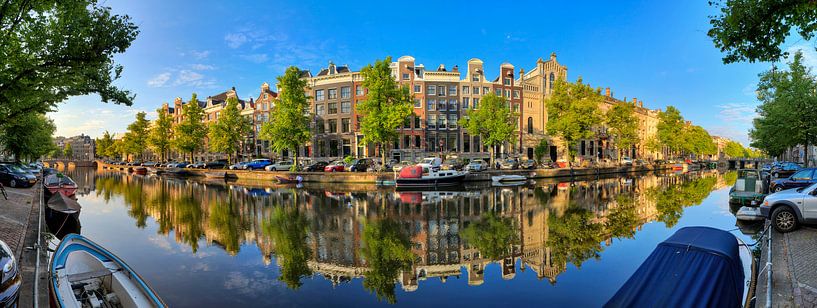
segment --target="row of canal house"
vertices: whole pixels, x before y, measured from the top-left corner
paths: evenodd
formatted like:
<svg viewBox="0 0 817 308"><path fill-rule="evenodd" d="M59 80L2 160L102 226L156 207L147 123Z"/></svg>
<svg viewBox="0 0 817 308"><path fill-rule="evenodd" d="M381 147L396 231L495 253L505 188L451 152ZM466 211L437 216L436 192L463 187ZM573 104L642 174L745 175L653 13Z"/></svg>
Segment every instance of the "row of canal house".
<svg viewBox="0 0 817 308"><path fill-rule="evenodd" d="M529 72L508 63L500 64L498 76L491 78L486 73L483 61L475 58L468 60L466 67L439 65L435 68L427 68L410 56L404 56L391 63L393 77L414 94L413 113L399 130L399 137L387 149L387 157L399 160L413 160L427 156L455 154L467 158L484 158L489 156L489 150L479 136L469 134L457 123L471 110L478 109L483 96L492 92L507 99L512 110L518 114L515 142L499 146L494 150L502 156L534 157L534 148L543 140L547 140L550 145L548 158L554 161L565 157L565 150L558 139L549 137L546 132L547 114L545 100L551 95L555 81L567 78L567 67L557 62L555 53L547 60L539 59ZM301 75L308 83L307 92L314 117L312 141L298 149L300 156L318 160L332 160L350 156L361 157L380 156L378 149L371 145L363 145L359 122L362 116L356 112L356 105L365 100L367 91L362 85L363 79L360 72L351 70L348 65L337 65L331 62L314 76L310 70L301 71ZM264 82L257 97L240 98L234 88L196 102L205 110L205 122L215 122L229 97L237 97L242 114L253 121L253 130L247 135L241 151L242 158L263 157L290 157L289 152L270 153L269 142L257 138L262 125L270 119L277 93ZM639 124L639 133L643 142L628 150L614 150L603 126L598 127L597 138L580 141L576 153L584 159L613 159L619 155L648 159L659 158L661 153L648 151L642 144L655 135L658 111L643 107L643 102L633 99ZM182 118L182 105L189 103L177 97L172 106L163 105L178 123ZM600 108L605 111L616 102L608 87L605 91L605 101ZM195 160L209 160L225 156L204 151L196 154Z"/></svg>

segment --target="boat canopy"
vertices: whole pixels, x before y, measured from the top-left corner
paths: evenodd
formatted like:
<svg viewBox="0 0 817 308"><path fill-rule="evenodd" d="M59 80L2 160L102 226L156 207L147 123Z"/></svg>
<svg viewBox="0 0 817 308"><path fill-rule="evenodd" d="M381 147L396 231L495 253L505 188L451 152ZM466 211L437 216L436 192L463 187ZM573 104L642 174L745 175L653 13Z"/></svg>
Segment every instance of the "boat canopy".
<svg viewBox="0 0 817 308"><path fill-rule="evenodd" d="M69 214L79 212L81 209L81 205L76 201L60 193L55 194L48 200L47 205L50 209L63 213Z"/></svg>
<svg viewBox="0 0 817 308"><path fill-rule="evenodd" d="M415 166L408 166L401 169L399 173L399 178L421 178L423 173L423 169L422 167L418 165L413 165Z"/></svg>
<svg viewBox="0 0 817 308"><path fill-rule="evenodd" d="M605 307L741 307L744 288L744 273L737 240L733 235L725 231L708 227L684 227L660 244L610 300L606 303Z"/></svg>

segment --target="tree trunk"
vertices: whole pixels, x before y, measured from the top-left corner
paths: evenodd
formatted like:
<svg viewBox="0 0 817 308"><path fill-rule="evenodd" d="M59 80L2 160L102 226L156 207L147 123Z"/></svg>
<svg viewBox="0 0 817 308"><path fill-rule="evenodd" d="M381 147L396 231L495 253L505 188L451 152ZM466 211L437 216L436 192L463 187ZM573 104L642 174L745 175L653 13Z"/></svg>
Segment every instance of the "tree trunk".
<svg viewBox="0 0 817 308"><path fill-rule="evenodd" d="M494 163L495 158L494 157L495 153L494 145L489 145L489 151L490 155L489 160L489 166L491 167L495 167L495 161Z"/></svg>
<svg viewBox="0 0 817 308"><path fill-rule="evenodd" d="M294 149L293 154L294 152L293 159L294 157L293 162L295 170L297 171L299 170L298 157L298 150L296 145L295 151ZM296 203L297 205L297 200Z"/></svg>
<svg viewBox="0 0 817 308"><path fill-rule="evenodd" d="M809 144L810 143L806 142L805 147L805 167L807 168L810 166L809 161L810 158L809 153Z"/></svg>
<svg viewBox="0 0 817 308"><path fill-rule="evenodd" d="M382 158L381 165L381 171L385 171L386 158L385 147L382 143L381 146L381 160Z"/></svg>

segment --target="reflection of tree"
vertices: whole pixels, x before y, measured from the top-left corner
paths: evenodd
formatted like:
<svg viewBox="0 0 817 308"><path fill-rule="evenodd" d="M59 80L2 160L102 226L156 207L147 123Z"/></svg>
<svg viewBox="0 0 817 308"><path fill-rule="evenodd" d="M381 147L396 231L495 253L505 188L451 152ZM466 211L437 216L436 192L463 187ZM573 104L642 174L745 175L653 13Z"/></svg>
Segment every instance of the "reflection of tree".
<svg viewBox="0 0 817 308"><path fill-rule="evenodd" d="M173 226L177 231L177 235L181 236L182 241L190 245L193 252L197 252L199 239L203 236L204 232L202 225L204 217L200 204L194 197L194 193L191 188L188 194L183 194L173 202L175 216L172 219ZM167 216L166 221L172 218Z"/></svg>
<svg viewBox="0 0 817 308"><path fill-rule="evenodd" d="M226 202L221 201L210 207L209 218L209 228L216 231L218 242L223 245L225 250L232 255L237 254L240 249L240 236L241 220L238 211L238 207L235 203L231 195L228 194Z"/></svg>
<svg viewBox="0 0 817 308"><path fill-rule="evenodd" d="M397 275L400 270L409 270L415 257L410 250L410 242L408 236L401 232L401 228L396 221L389 219L369 221L365 224L363 234L363 243L361 249L362 254L368 264L369 269L364 278L363 283L364 288L376 294L378 300L385 300L389 303L396 303L395 288Z"/></svg>
<svg viewBox="0 0 817 308"><path fill-rule="evenodd" d="M497 260L509 256L512 252L512 245L518 242L519 237L513 219L506 217L499 217L494 212L490 212L483 215L482 219L469 225L461 233L462 236L466 243L474 247L484 256L490 259Z"/></svg>
<svg viewBox="0 0 817 308"><path fill-rule="evenodd" d="M604 229L602 224L593 222L593 212L572 205L567 209L562 217L556 217L556 215L549 215L548 220L549 232L547 242L547 246L551 248L552 253L551 257L554 264L566 264L568 261L578 267L585 261L591 258L598 258L602 249L600 243L604 240L603 233Z"/></svg>
<svg viewBox="0 0 817 308"><path fill-rule="evenodd" d="M308 229L309 223L306 217L297 210L297 208L288 209L283 206L278 206L274 208L271 218L262 222L262 232L273 240L275 247L275 251L281 272L279 280L284 281L291 289L298 289L302 285L301 278L313 274L307 263L311 256L311 250L307 244Z"/></svg>
<svg viewBox="0 0 817 308"><path fill-rule="evenodd" d="M633 238L635 233L634 229L640 224L637 216L635 199L631 195L621 194L615 197L617 206L611 210L607 217L606 228L611 237L618 237Z"/></svg>
<svg viewBox="0 0 817 308"><path fill-rule="evenodd" d="M736 182L738 175L737 171L732 170L734 171L728 171L723 174L723 178L726 185L729 186L734 186Z"/></svg>
<svg viewBox="0 0 817 308"><path fill-rule="evenodd" d="M712 190L717 182L717 178L713 176L709 176L688 181L679 185L672 185L662 188L657 187L647 192L650 197L655 198L656 202L656 209L658 213L658 220L665 223L666 227L671 227L675 225L682 215L684 207L700 204L709 194Z"/></svg>

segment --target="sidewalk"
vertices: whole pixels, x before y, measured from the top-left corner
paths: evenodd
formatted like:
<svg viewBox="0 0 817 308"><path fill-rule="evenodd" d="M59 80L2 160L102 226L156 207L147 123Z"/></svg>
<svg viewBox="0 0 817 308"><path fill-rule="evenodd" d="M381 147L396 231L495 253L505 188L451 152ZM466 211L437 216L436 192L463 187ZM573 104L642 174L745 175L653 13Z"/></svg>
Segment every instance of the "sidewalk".
<svg viewBox="0 0 817 308"><path fill-rule="evenodd" d="M801 227L799 230L784 234L773 232L772 237L772 260L773 264L772 307L817 307L817 229L810 227ZM764 248L762 254L759 268L764 270L758 274L758 282L756 306L761 307L765 306L766 288L766 273L764 268L768 251Z"/></svg>
<svg viewBox="0 0 817 308"><path fill-rule="evenodd" d="M26 248L35 246L37 239L40 195L41 185L36 185L31 188L5 188L8 195L8 200L3 199L0 195L0 240L6 242L15 254L22 277L22 283L19 301L19 307L33 307L34 273L36 260L36 250ZM40 256L40 279L38 283L39 293L38 300L41 307L48 307L47 270L47 261L46 253L42 252Z"/></svg>

